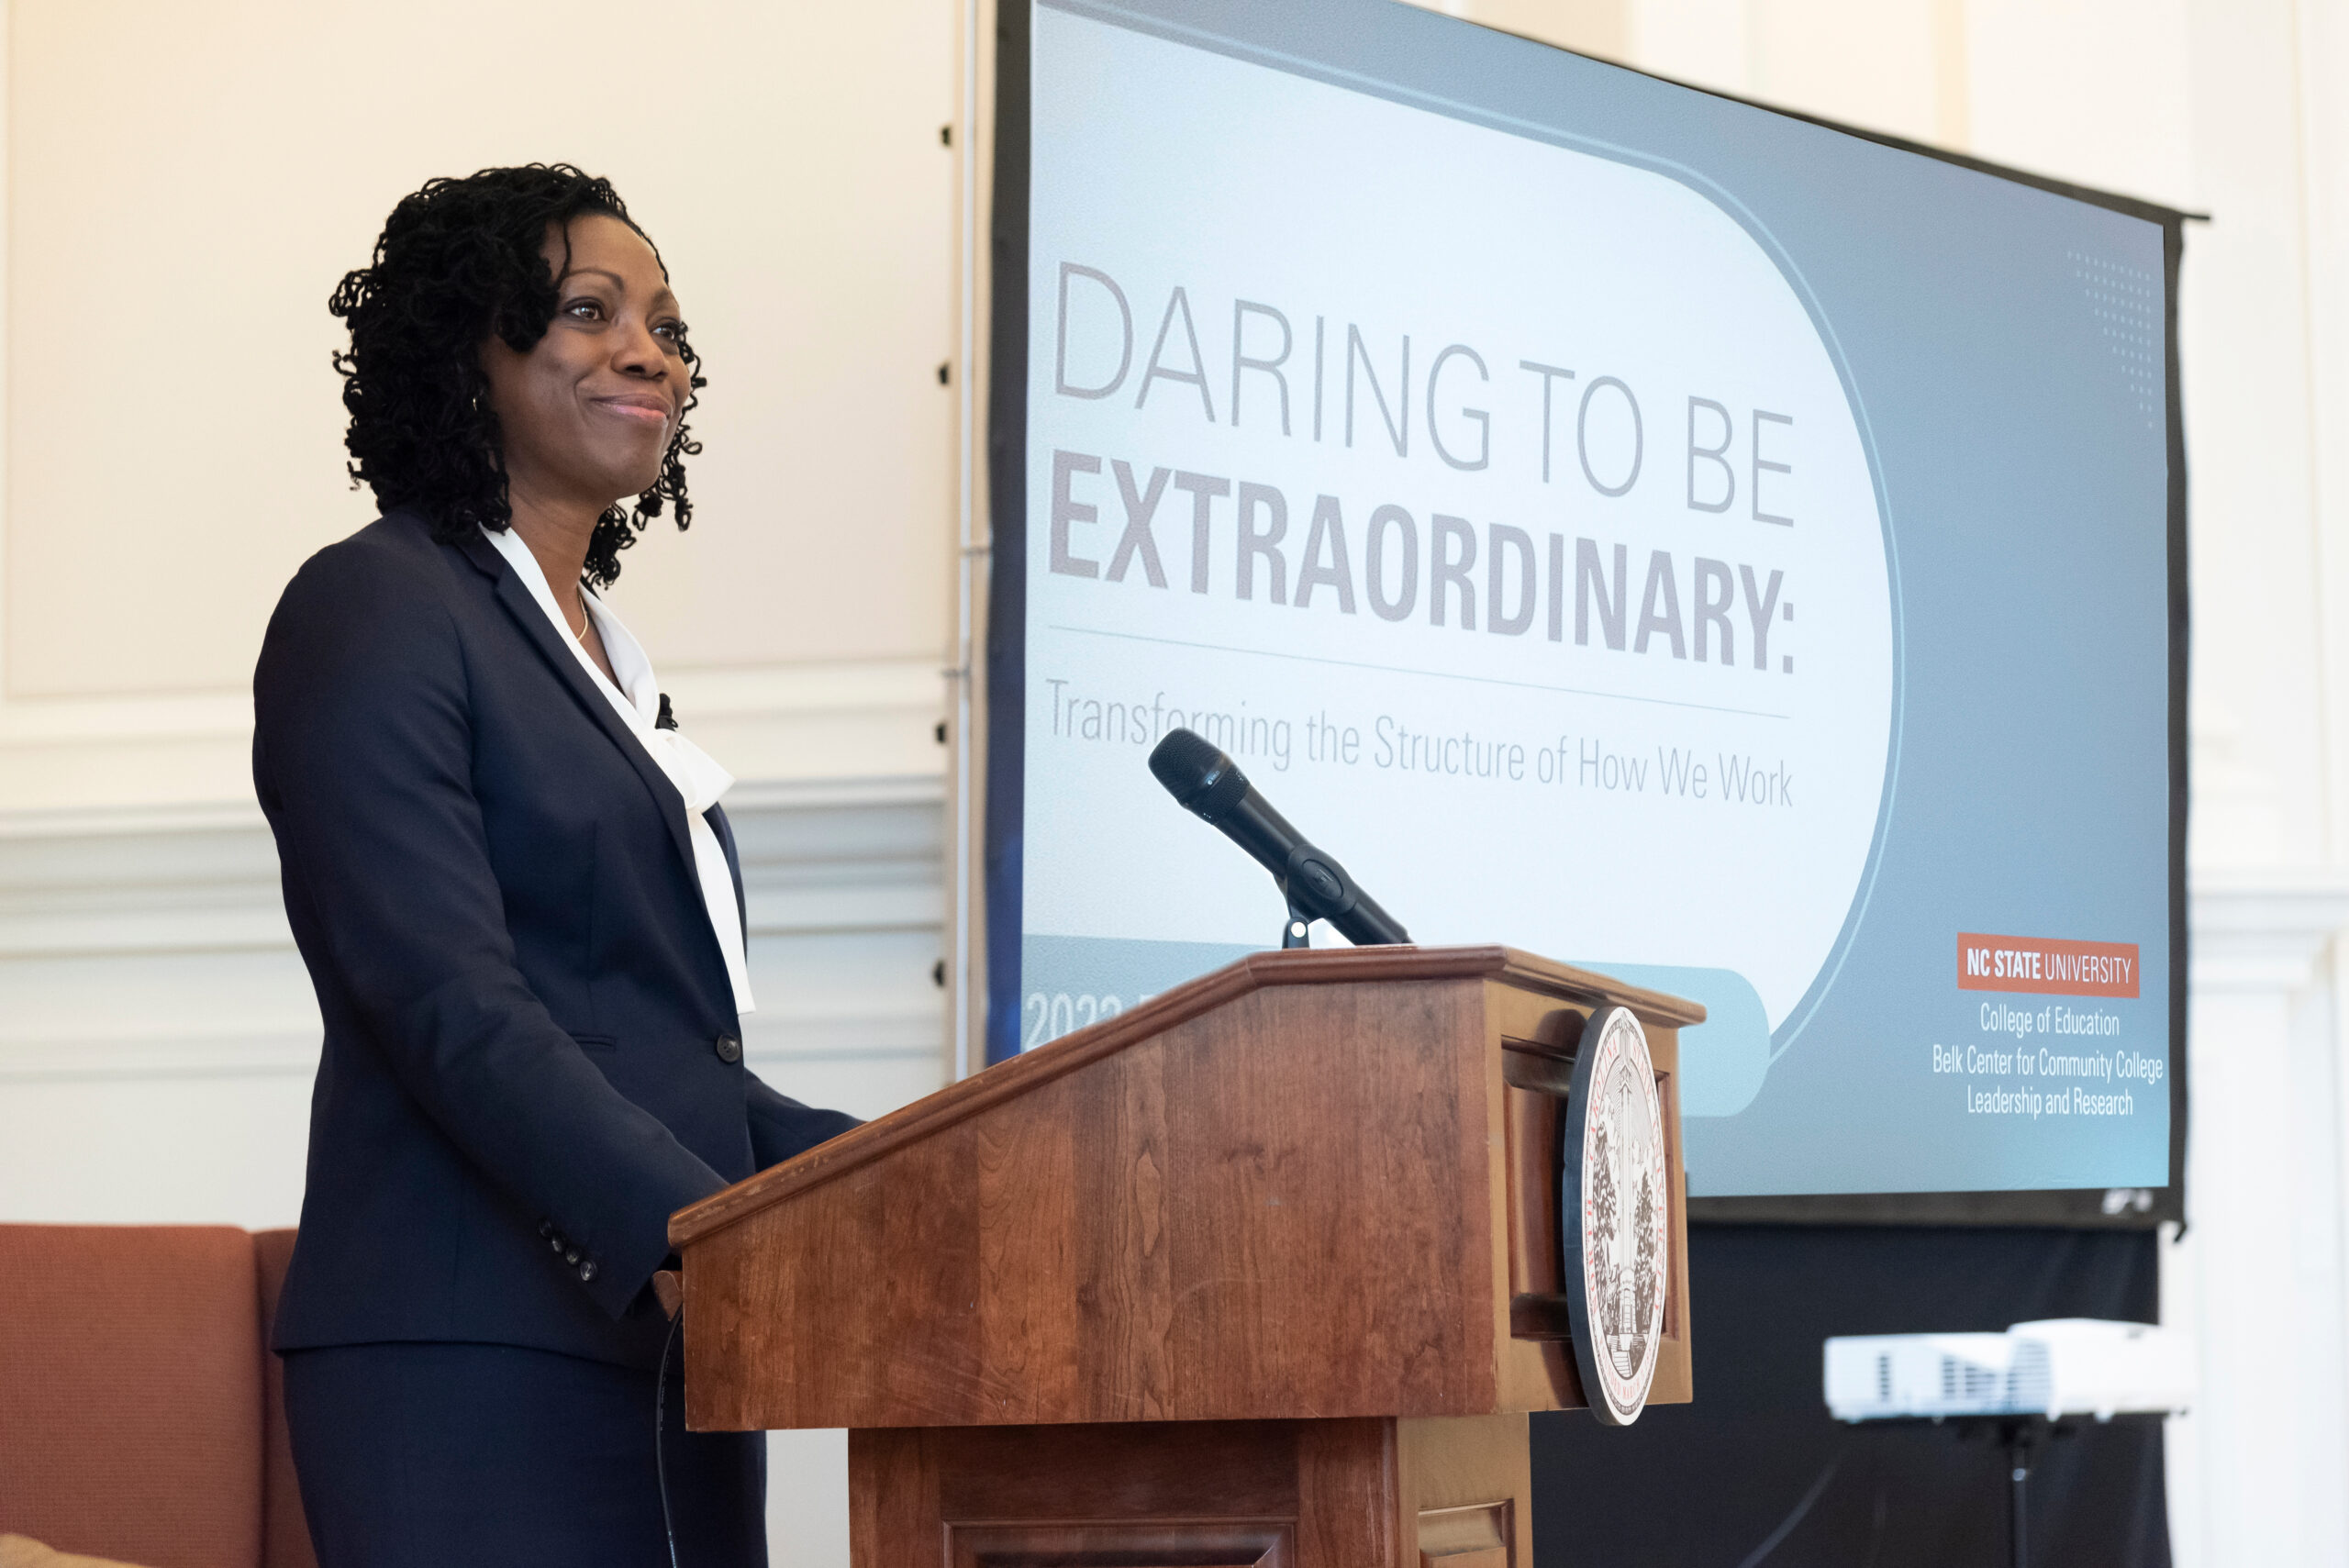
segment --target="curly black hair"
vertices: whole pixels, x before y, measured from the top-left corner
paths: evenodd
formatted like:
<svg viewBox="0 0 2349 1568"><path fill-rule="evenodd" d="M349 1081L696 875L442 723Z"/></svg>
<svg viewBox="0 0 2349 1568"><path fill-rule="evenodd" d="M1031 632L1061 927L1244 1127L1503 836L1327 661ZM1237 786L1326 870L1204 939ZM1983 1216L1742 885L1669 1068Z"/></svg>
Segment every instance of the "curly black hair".
<svg viewBox="0 0 2349 1568"><path fill-rule="evenodd" d="M350 349L333 355L351 423L346 436L352 485L369 484L382 508L416 505L429 516L436 539L455 543L481 526L503 530L512 519L500 433L478 351L493 331L518 353L530 351L549 329L559 304L555 276L542 252L549 228L591 214L615 217L642 234L608 181L560 163L485 169L465 178L435 178L396 204L374 248L371 264L347 272L330 297L328 310L349 325ZM609 506L595 527L583 574L590 584L607 587L620 574L618 554L671 504L680 530L691 521L684 457L700 452L681 415L656 481L629 510ZM681 342L695 394L706 384L696 350Z"/></svg>

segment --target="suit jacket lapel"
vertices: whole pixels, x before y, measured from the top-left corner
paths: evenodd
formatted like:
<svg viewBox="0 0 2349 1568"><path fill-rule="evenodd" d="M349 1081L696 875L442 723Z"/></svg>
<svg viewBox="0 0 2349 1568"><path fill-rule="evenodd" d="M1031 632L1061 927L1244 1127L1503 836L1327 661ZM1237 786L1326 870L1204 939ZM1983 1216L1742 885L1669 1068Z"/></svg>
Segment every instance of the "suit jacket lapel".
<svg viewBox="0 0 2349 1568"><path fill-rule="evenodd" d="M487 540L475 537L462 540L457 547L481 570L494 577L495 595L525 638L551 667L591 718L619 749L647 786L689 872L696 866L683 797L589 677L577 658L562 644L546 615L525 584Z"/></svg>
<svg viewBox="0 0 2349 1568"><path fill-rule="evenodd" d="M727 862L737 902L740 928L748 940L747 902L737 842L722 806L713 805L705 815L720 846ZM664 693L662 700L665 708L667 699Z"/></svg>

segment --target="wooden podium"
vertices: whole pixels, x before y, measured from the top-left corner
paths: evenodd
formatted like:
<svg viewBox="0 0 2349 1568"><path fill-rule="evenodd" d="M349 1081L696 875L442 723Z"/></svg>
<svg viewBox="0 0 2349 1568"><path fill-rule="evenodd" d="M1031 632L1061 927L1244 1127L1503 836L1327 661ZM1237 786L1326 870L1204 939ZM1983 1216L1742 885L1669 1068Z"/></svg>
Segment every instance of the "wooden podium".
<svg viewBox="0 0 2349 1568"><path fill-rule="evenodd" d="M1402 947L1262 952L963 1081L677 1213L670 1234L684 1261L686 1419L695 1430L849 1427L852 1556L856 1568L1026 1568L1031 1564L1300 1568L1531 1568L1526 1411L1579 1407L1559 1243L1559 1113L1584 1021L1595 1005L1628 1006L1645 1026L1664 1107L1672 1251L1653 1400L1690 1397L1685 1205L1676 1094L1677 1028L1702 1020L1701 1007L1507 949Z"/></svg>

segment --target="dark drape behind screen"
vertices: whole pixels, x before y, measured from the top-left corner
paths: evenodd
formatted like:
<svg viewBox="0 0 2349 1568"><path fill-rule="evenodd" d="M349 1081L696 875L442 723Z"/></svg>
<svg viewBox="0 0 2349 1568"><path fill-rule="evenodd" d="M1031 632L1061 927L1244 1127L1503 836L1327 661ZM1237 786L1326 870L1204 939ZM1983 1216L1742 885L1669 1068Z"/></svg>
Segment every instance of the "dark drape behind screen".
<svg viewBox="0 0 2349 1568"><path fill-rule="evenodd" d="M1822 1399L1821 1343L1829 1335L1998 1330L2017 1321L2068 1316L2151 1321L2157 1318L2157 1238L2150 1232L1703 1225L1689 1228L1696 1403L1650 1407L1631 1429L1605 1429L1581 1411L1533 1417L1531 1444L1537 1568L1671 1563L1687 1568L1739 1568L1795 1510L1832 1463L1835 1473L1766 1562L1860 1568L1977 1567L2006 1562L2007 1470L2002 1451L1945 1428L1846 1426L1830 1419ZM2166 1568L2168 1558L2160 1427L2153 1422L2093 1427L2053 1443L2032 1473L2031 1560L2072 1568Z"/></svg>

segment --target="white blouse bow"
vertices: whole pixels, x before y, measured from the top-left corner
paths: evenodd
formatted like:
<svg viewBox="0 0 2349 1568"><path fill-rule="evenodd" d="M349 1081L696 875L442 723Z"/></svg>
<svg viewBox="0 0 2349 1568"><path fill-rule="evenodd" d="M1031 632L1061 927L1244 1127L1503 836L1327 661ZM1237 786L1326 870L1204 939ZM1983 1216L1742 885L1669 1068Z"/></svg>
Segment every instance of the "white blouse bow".
<svg viewBox="0 0 2349 1568"><path fill-rule="evenodd" d="M754 1005L747 973L744 935L729 864L706 814L735 783L732 775L676 728L660 728L661 694L649 657L610 608L583 584L580 595L594 619L618 683L617 686L592 660L558 606L534 555L512 529L494 530L483 530L559 630L565 645L684 800L697 882L725 964L738 1015L752 1012Z"/></svg>

